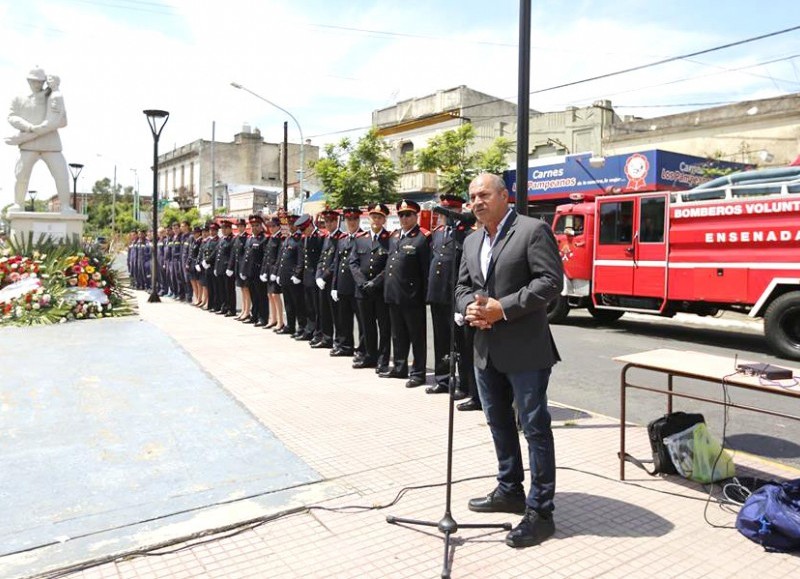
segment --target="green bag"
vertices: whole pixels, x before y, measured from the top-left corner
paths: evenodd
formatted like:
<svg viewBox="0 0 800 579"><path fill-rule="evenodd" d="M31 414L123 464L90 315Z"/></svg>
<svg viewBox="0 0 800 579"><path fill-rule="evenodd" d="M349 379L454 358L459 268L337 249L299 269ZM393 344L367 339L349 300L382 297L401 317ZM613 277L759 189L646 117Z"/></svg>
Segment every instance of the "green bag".
<svg viewBox="0 0 800 579"><path fill-rule="evenodd" d="M702 483L714 482L735 476L735 466L729 452L723 450L721 444L711 435L705 423L698 423L685 430L665 438L664 443L677 470L683 477Z"/></svg>

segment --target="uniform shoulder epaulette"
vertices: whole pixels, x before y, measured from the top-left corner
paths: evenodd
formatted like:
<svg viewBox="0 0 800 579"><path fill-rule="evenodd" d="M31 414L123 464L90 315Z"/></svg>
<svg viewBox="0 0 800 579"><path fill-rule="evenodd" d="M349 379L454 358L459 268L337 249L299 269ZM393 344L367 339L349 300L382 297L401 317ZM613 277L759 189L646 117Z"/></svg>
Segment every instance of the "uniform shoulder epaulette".
<svg viewBox="0 0 800 579"><path fill-rule="evenodd" d="M356 234L356 238L362 238L367 236L370 234L366 231L361 231Z"/></svg>
<svg viewBox="0 0 800 579"><path fill-rule="evenodd" d="M428 230L424 228L420 227L419 229L420 233L427 237L429 237L431 234L432 233Z"/></svg>
<svg viewBox="0 0 800 579"><path fill-rule="evenodd" d="M379 237L382 239L384 239L391 236L391 233L384 229L381 233Z"/></svg>
<svg viewBox="0 0 800 579"><path fill-rule="evenodd" d="M433 231L438 231L444 229L445 226L440 224L436 227L435 227Z"/></svg>
<svg viewBox="0 0 800 579"><path fill-rule="evenodd" d="M396 229L391 233L391 237L399 237L400 233L400 228Z"/></svg>
<svg viewBox="0 0 800 579"><path fill-rule="evenodd" d="M320 237L327 237L329 236L329 232L327 230L317 229L317 235Z"/></svg>

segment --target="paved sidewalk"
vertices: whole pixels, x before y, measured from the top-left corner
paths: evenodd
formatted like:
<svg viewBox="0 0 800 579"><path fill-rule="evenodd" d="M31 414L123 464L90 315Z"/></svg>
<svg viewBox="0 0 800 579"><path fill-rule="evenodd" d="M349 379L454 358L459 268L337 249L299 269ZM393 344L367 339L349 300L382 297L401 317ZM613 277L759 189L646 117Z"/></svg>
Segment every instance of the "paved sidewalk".
<svg viewBox="0 0 800 579"><path fill-rule="evenodd" d="M403 487L444 482L448 398L404 388L401 380L378 379L371 370L351 370L349 358L329 358L327 351L311 350L307 345L166 299L160 304L146 304L146 295L139 293L141 317L164 330L289 449L321 476L344 490L340 496L320 503L327 507L389 504ZM452 577L800 577L800 557L767 553L734 530L713 528L704 521L705 496L702 487L676 478L652 478L629 467L627 484L617 481L618 421L562 408L556 412L555 433L559 469L556 502L556 536L538 547L515 551L503 544L504 532L464 529L455 534ZM439 577L443 552L442 536L434 529L394 526L384 522L387 514L438 521L443 514L445 491L440 487L408 491L394 507L363 512L305 511L274 520L242 533L169 554L116 561L69 575L83 578L294 577ZM467 499L491 491L496 465L489 432L481 412L455 413L454 479L488 476L453 485L453 517L461 523L518 521L517 516L479 515L466 510ZM738 455L735 462L791 479L800 475L781 466ZM650 454L644 428L629 428L629 452L639 457ZM736 516L711 503L707 516L716 525L732 525ZM560 374L557 366L551 380L551 391L556 393Z"/></svg>

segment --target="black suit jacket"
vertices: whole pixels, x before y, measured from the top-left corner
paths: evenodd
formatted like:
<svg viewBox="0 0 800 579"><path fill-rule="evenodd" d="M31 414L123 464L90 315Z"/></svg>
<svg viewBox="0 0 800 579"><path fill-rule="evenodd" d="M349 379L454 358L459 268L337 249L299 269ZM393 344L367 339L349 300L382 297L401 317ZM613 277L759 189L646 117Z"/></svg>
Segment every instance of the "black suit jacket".
<svg viewBox="0 0 800 579"><path fill-rule="evenodd" d="M509 373L548 368L555 364L560 358L549 328L546 311L548 303L561 292L563 284L563 267L554 236L548 225L540 220L519 215L513 209L497 238L485 279L481 270L480 253L486 232L479 230L466 238L455 291L457 310L463 314L476 293L481 292L498 300L503 308L506 319L497 321L490 330L476 330L474 340L474 364L484 370L489 362L499 371Z"/></svg>

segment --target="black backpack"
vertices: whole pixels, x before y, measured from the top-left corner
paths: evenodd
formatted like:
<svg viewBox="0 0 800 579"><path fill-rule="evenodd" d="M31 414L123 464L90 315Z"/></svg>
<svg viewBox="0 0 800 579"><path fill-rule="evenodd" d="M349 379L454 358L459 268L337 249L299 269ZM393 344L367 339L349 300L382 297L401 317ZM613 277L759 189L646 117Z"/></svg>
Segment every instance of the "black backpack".
<svg viewBox="0 0 800 579"><path fill-rule="evenodd" d="M647 427L648 435L653 456L653 471L648 469L637 459L627 454L624 457L626 461L636 465L652 475L660 473L669 474L679 474L671 459L667 448L664 443L664 438L685 430L699 423L705 422L703 414L687 413L679 411L664 415L650 422Z"/></svg>

